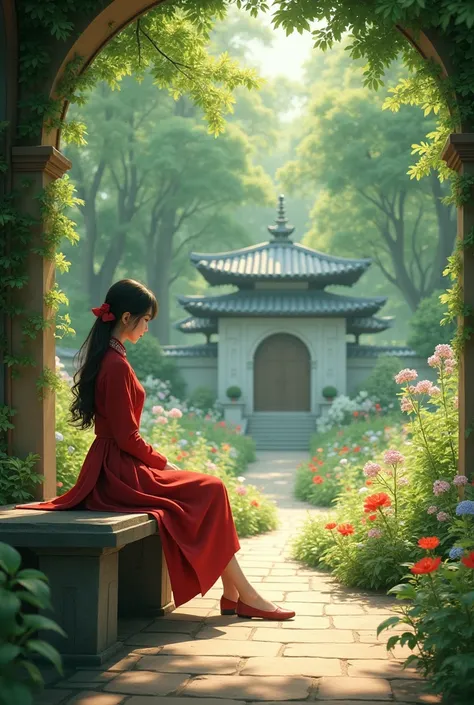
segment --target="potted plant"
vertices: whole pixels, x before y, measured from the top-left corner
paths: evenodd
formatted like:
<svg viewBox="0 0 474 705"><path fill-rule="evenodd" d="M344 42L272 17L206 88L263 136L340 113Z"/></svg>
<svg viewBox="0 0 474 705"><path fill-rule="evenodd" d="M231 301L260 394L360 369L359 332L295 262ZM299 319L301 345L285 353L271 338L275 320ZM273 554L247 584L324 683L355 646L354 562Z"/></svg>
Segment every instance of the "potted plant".
<svg viewBox="0 0 474 705"><path fill-rule="evenodd" d="M322 391L323 396L327 401L332 402L337 395L337 390L334 386L330 385L324 387Z"/></svg>
<svg viewBox="0 0 474 705"><path fill-rule="evenodd" d="M242 392L240 388L240 387L234 385L229 387L226 392L227 397L233 402L235 402L242 396Z"/></svg>

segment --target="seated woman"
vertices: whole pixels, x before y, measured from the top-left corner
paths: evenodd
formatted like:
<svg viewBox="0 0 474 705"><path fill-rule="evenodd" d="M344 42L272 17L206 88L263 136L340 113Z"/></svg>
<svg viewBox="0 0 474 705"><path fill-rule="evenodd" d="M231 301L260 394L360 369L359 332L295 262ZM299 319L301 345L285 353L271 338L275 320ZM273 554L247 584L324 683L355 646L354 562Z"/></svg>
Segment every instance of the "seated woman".
<svg viewBox="0 0 474 705"><path fill-rule="evenodd" d="M258 617L273 620L286 620L294 617L295 612L283 610L261 596L247 580L234 556L240 547L225 486L220 479L204 474L182 471L142 439L138 430L146 394L127 359L124 341L135 343L148 331L148 322L157 316L158 306L155 296L146 287L132 280L121 280L111 287L102 306L93 310L96 320L79 354L80 367L73 387L72 420L85 430L95 424L96 437L86 457L76 485L65 494L48 502L22 507L31 509L66 510L80 506L88 510L130 513L149 513L156 519L170 576L175 603L178 607L200 593L204 595L221 576L223 584L220 612L247 618Z"/></svg>

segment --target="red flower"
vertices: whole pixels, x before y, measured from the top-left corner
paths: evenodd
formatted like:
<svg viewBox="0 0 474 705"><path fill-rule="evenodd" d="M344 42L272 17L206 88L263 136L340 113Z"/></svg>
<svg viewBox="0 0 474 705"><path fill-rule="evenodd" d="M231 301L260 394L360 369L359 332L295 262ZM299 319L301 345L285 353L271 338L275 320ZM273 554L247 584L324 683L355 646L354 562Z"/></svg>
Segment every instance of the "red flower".
<svg viewBox="0 0 474 705"><path fill-rule="evenodd" d="M210 450L211 453L217 453L217 448L213 447Z"/></svg>
<svg viewBox="0 0 474 705"><path fill-rule="evenodd" d="M367 497L364 503L364 512L369 513L376 512L379 508L391 506L391 501L389 497L386 493L382 492Z"/></svg>
<svg viewBox="0 0 474 705"><path fill-rule="evenodd" d="M62 482L58 482L56 483L58 488L62 488L63 487L63 483Z"/></svg>
<svg viewBox="0 0 474 705"><path fill-rule="evenodd" d="M318 471L318 469L315 465L311 464L309 466L310 471L313 472L313 473Z"/></svg>
<svg viewBox="0 0 474 705"><path fill-rule="evenodd" d="M330 530L332 530L336 528L337 524L335 522L331 522L325 525L325 529Z"/></svg>
<svg viewBox="0 0 474 705"><path fill-rule="evenodd" d="M343 446L340 451L340 454L343 454L349 452L349 447L347 446Z"/></svg>
<svg viewBox="0 0 474 705"><path fill-rule="evenodd" d="M251 506L258 508L260 505L258 501L254 499L251 502Z"/></svg>
<svg viewBox="0 0 474 705"><path fill-rule="evenodd" d="M464 565L468 568L474 569L474 551L471 551L469 555L462 558L461 560Z"/></svg>
<svg viewBox="0 0 474 705"><path fill-rule="evenodd" d="M372 485L373 483L373 481L369 480L367 480L365 484L368 487Z"/></svg>
<svg viewBox="0 0 474 705"><path fill-rule="evenodd" d="M313 483L316 484L321 484L324 482L323 478L319 475L315 475L313 478Z"/></svg>
<svg viewBox="0 0 474 705"><path fill-rule="evenodd" d="M354 528L351 524L347 523L338 526L337 529L338 533L339 533L344 536L350 535L354 533Z"/></svg>
<svg viewBox="0 0 474 705"><path fill-rule="evenodd" d="M353 414L354 417L358 417L359 416L359 412L358 411L354 411Z"/></svg>
<svg viewBox="0 0 474 705"><path fill-rule="evenodd" d="M371 514L373 515L369 515L368 519L371 521L375 521L377 519L377 515L375 514Z"/></svg>
<svg viewBox="0 0 474 705"><path fill-rule="evenodd" d="M174 437L171 439L172 444L173 443L177 443L178 439Z"/></svg>
<svg viewBox="0 0 474 705"><path fill-rule="evenodd" d="M360 446L356 446L353 448L353 452L358 453L361 451L361 447Z"/></svg>
<svg viewBox="0 0 474 705"><path fill-rule="evenodd" d="M426 550L433 550L439 546L440 542L440 540L436 537L423 537L418 540L418 545L422 548Z"/></svg>
<svg viewBox="0 0 474 705"><path fill-rule="evenodd" d="M378 411L382 410L381 409L381 405L378 403L375 404L375 409Z"/></svg>
<svg viewBox="0 0 474 705"><path fill-rule="evenodd" d="M411 571L414 575L427 574L436 571L441 563L441 557L430 558L432 557L425 557L419 561L412 566Z"/></svg>

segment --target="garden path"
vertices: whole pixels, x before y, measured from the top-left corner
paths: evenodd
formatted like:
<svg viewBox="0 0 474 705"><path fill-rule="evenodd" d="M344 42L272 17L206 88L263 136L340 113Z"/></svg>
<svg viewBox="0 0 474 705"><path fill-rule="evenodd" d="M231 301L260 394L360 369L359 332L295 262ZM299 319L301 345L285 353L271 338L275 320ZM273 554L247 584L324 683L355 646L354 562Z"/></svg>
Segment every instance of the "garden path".
<svg viewBox="0 0 474 705"><path fill-rule="evenodd" d="M290 541L308 513L321 511L292 498L293 476L298 463L305 459L305 454L264 452L246 476L279 504L281 528L269 534L243 540L239 559L251 579L258 584L267 597L296 610L297 618L284 624L220 617L217 607L221 591L217 585L203 598L197 598L162 619L125 621L121 625L124 650L114 661L95 670L78 670L68 673L63 680L51 683L38 701L38 705L194 705L238 705L244 702L277 705L292 700L295 705L313 701L317 705L381 705L390 702L405 704L438 702L437 698L422 693L422 683L415 673L402 671L400 659L406 654L400 648L389 658L382 640L377 642L375 629L390 612L391 601L384 595L373 595L341 588L325 573L303 567L290 558Z"/></svg>

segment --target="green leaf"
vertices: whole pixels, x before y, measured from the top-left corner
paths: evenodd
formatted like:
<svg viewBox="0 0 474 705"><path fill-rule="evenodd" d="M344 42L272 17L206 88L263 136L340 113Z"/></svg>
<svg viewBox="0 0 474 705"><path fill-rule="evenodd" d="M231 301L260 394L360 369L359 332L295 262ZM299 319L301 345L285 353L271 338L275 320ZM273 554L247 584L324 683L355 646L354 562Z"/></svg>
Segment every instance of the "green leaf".
<svg viewBox="0 0 474 705"><path fill-rule="evenodd" d="M389 628L394 625L399 623L401 621L399 617L393 616L384 621L378 626L377 631L377 636L379 636L381 632L388 628Z"/></svg>
<svg viewBox="0 0 474 705"><path fill-rule="evenodd" d="M2 700L0 702L4 705L33 705L33 695L30 689L26 684L15 681L6 677L0 677L0 692Z"/></svg>
<svg viewBox="0 0 474 705"><path fill-rule="evenodd" d="M41 580L45 582L49 582L47 576L41 571L34 569L23 569L17 574L17 579L36 579Z"/></svg>
<svg viewBox="0 0 474 705"><path fill-rule="evenodd" d="M54 631L60 634L65 637L67 636L63 629L55 622L48 618L41 615L33 614L28 614L23 616L23 621L25 626L29 629Z"/></svg>
<svg viewBox="0 0 474 705"><path fill-rule="evenodd" d="M7 643L0 645L0 668L12 662L21 652L21 647L11 644Z"/></svg>
<svg viewBox="0 0 474 705"><path fill-rule="evenodd" d="M63 673L61 657L58 651L53 646L46 642L41 640L28 640L25 645L28 650L37 653L52 663L61 675Z"/></svg>
<svg viewBox="0 0 474 705"><path fill-rule="evenodd" d="M21 564L21 557L18 551L11 546L7 544L0 542L0 568L7 572L11 576L15 575L19 568Z"/></svg>
<svg viewBox="0 0 474 705"><path fill-rule="evenodd" d="M16 583L20 585L31 594L35 596L40 603L40 606L45 607L50 607L50 590L48 586L42 580L34 579L17 579Z"/></svg>
<svg viewBox="0 0 474 705"><path fill-rule="evenodd" d="M44 685L44 680L40 670L35 664L30 661L23 661L21 664L28 672L32 681L38 685Z"/></svg>
<svg viewBox="0 0 474 705"><path fill-rule="evenodd" d="M21 608L21 602L17 595L2 588L0 590L0 625L5 622L9 621L14 618Z"/></svg>

